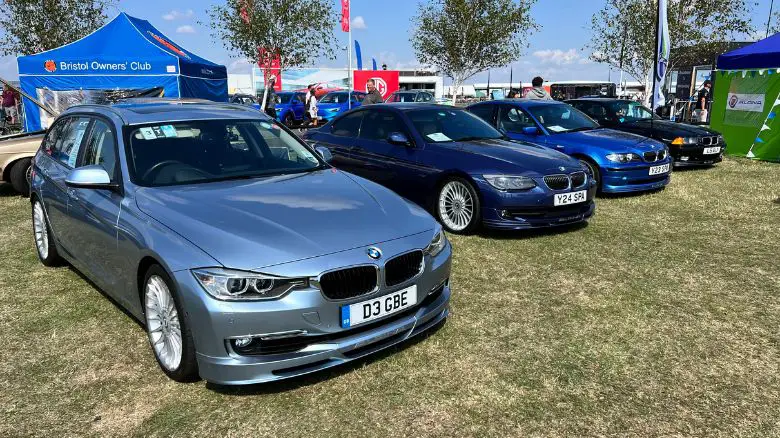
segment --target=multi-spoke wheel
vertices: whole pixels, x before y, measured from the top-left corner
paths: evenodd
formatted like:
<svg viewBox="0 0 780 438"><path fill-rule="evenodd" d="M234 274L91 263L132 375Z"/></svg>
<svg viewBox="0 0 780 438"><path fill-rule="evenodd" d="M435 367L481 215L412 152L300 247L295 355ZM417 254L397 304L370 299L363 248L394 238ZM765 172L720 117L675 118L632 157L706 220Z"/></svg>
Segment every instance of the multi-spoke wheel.
<svg viewBox="0 0 780 438"><path fill-rule="evenodd" d="M150 268L145 277L144 290L144 310L148 337L157 361L165 373L175 381L191 381L197 379L197 369L194 346L191 335L180 310L170 278L160 266L155 265Z"/></svg>
<svg viewBox="0 0 780 438"><path fill-rule="evenodd" d="M594 163L589 160L584 159L580 159L580 163L587 168L589 172L591 177L594 181L596 183L597 191L601 193L601 181L599 167Z"/></svg>
<svg viewBox="0 0 780 438"><path fill-rule="evenodd" d="M472 231L478 226L481 219L481 215L479 198L473 186L466 180L459 178L453 178L446 181L441 187L438 198L436 209L437 215L440 221L447 230L456 233L467 233Z"/></svg>
<svg viewBox="0 0 780 438"><path fill-rule="evenodd" d="M51 234L50 229L43 206L40 201L36 199L33 203L32 208L32 218L35 244L38 256L42 263L46 266L56 266L61 264L62 260L58 253Z"/></svg>

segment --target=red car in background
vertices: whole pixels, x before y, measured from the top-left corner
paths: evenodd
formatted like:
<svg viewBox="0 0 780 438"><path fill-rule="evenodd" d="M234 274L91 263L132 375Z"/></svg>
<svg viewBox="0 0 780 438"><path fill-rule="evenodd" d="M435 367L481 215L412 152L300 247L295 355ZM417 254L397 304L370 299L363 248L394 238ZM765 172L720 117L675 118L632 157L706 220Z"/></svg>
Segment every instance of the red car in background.
<svg viewBox="0 0 780 438"><path fill-rule="evenodd" d="M319 99L326 94L330 92L337 91L342 91L346 89L340 86L330 83L314 83L315 91L315 97ZM309 90L306 88L302 88L294 91L301 92L306 92Z"/></svg>

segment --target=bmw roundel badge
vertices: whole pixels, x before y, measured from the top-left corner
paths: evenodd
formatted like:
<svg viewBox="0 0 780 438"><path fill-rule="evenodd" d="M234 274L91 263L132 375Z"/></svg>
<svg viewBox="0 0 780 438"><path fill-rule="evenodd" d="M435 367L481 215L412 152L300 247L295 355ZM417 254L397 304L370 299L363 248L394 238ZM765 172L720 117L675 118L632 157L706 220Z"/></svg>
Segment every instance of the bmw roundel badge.
<svg viewBox="0 0 780 438"><path fill-rule="evenodd" d="M563 166L559 166L559 170L563 172L567 169Z"/></svg>
<svg viewBox="0 0 780 438"><path fill-rule="evenodd" d="M375 247L369 247L367 250L367 255L372 259L377 260L381 258L382 254L381 250L379 248Z"/></svg>

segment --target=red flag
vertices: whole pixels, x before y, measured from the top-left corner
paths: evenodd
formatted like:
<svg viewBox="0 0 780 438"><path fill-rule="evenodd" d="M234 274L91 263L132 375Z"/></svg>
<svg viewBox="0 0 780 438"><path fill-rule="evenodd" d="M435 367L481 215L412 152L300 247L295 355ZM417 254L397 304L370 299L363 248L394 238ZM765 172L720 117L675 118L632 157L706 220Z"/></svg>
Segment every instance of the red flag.
<svg viewBox="0 0 780 438"><path fill-rule="evenodd" d="M250 10L253 6L251 0L243 0L242 3L240 11L240 17L244 22L248 24L250 20Z"/></svg>
<svg viewBox="0 0 780 438"><path fill-rule="evenodd" d="M341 26L343 32L349 32L350 28L350 0L341 0L342 9L342 13Z"/></svg>

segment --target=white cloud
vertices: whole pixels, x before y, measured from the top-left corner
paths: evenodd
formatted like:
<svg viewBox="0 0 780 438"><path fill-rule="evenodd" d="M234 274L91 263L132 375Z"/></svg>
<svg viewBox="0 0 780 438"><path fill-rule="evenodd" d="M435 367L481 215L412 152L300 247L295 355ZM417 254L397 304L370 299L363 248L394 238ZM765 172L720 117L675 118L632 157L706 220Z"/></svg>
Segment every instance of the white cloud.
<svg viewBox="0 0 780 438"><path fill-rule="evenodd" d="M366 29L367 27L364 18L361 16L355 16L351 21L351 27L354 29Z"/></svg>
<svg viewBox="0 0 780 438"><path fill-rule="evenodd" d="M193 26L189 25L184 25L177 27L176 32L176 33L187 34L192 34L196 33L196 32Z"/></svg>
<svg viewBox="0 0 780 438"><path fill-rule="evenodd" d="M541 65L555 65L559 66L564 65L568 65L576 63L583 59L576 49L573 48L565 51L559 49L547 50L541 50L533 52L532 55L539 59Z"/></svg>
<svg viewBox="0 0 780 438"><path fill-rule="evenodd" d="M250 73L254 65L249 59L243 58L232 60L227 66L228 73L240 74L239 73L243 74ZM224 61L220 63L225 64Z"/></svg>
<svg viewBox="0 0 780 438"><path fill-rule="evenodd" d="M167 21L171 21L181 19L193 18L195 12L191 9L184 10L186 11L173 10L163 15L162 18Z"/></svg>

